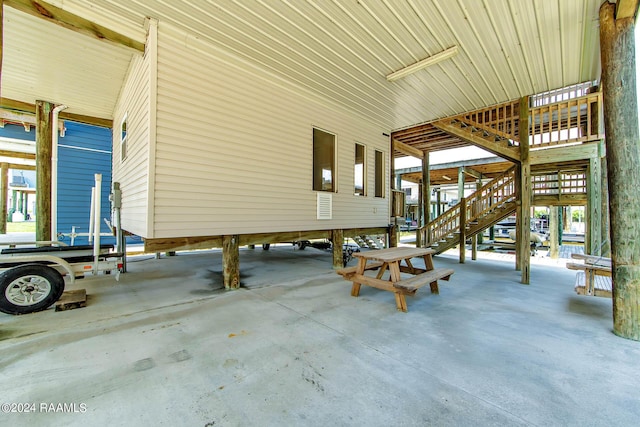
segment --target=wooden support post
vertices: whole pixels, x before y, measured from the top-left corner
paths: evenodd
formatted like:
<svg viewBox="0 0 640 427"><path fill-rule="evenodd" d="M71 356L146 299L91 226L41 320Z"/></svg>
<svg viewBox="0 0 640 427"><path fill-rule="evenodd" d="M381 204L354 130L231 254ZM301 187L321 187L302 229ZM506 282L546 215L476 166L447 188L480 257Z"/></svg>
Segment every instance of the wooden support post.
<svg viewBox="0 0 640 427"><path fill-rule="evenodd" d="M460 263L465 263L465 250L466 234L461 234L466 231L466 218L463 217L464 197L464 186L465 180L464 167L458 167L458 199L460 203L461 208L460 225L461 231L459 251L460 251Z"/></svg>
<svg viewBox="0 0 640 427"><path fill-rule="evenodd" d="M601 172L600 186L601 186L600 192L601 198L600 197L601 207L601 233L600 238L601 246L600 255L609 258L611 257L610 245L609 216L610 215L609 208L608 183L607 174L607 167L606 154L603 140L599 145L600 172Z"/></svg>
<svg viewBox="0 0 640 427"><path fill-rule="evenodd" d="M638 104L636 88L635 39L634 31L635 23L634 17L615 19L616 4L605 2L600 8L600 33L602 84L604 97L604 110L606 138L606 150L609 186L611 247L613 290L613 330L616 335L626 338L640 341L640 238L640 199L637 188L640 178L640 135L638 123Z"/></svg>
<svg viewBox="0 0 640 427"><path fill-rule="evenodd" d="M436 195L437 199L436 213L436 217L441 215L442 214L442 210L441 203L442 203L441 198L441 190L438 188Z"/></svg>
<svg viewBox="0 0 640 427"><path fill-rule="evenodd" d="M425 152L422 159L422 184L423 204L424 224L430 223L431 218L431 196L430 173L430 152Z"/></svg>
<svg viewBox="0 0 640 427"><path fill-rule="evenodd" d="M333 269L340 269L344 267L343 250L344 238L344 234L342 229L334 229L331 234L332 249L333 259Z"/></svg>
<svg viewBox="0 0 640 427"><path fill-rule="evenodd" d="M571 206L565 206L563 212L563 231L570 232L571 232L571 228L573 220L572 219L572 211Z"/></svg>
<svg viewBox="0 0 640 427"><path fill-rule="evenodd" d="M51 179L52 167L51 163L52 153L52 114L53 104L45 101L38 100L36 103L36 240L43 241L51 240Z"/></svg>
<svg viewBox="0 0 640 427"><path fill-rule="evenodd" d="M563 206L559 206L556 208L558 212L558 243L560 247L563 243L564 217L565 210Z"/></svg>
<svg viewBox="0 0 640 427"><path fill-rule="evenodd" d="M239 235L224 235L222 242L223 272L223 282L226 289L238 289L240 285L239 254Z"/></svg>
<svg viewBox="0 0 640 427"><path fill-rule="evenodd" d="M398 239L397 226L393 225L393 224L389 226L389 230L388 235L389 233L389 239L388 246L391 247L397 247L398 241Z"/></svg>
<svg viewBox="0 0 640 427"><path fill-rule="evenodd" d="M461 200L464 196L464 186L465 180L464 167L459 167L458 172L458 199Z"/></svg>
<svg viewBox="0 0 640 427"><path fill-rule="evenodd" d="M0 234L7 234L7 222L8 218L7 209L7 205L9 194L8 182L9 182L8 176L9 174L9 167L8 163L2 163L0 166L0 172L1 176L0 183ZM1 1L0 6L2 6Z"/></svg>
<svg viewBox="0 0 640 427"><path fill-rule="evenodd" d="M416 242L416 247L422 247L422 234L420 228L427 222L424 222L423 205L424 196L423 191L422 185L418 185L418 196L417 215L417 219Z"/></svg>
<svg viewBox="0 0 640 427"><path fill-rule="evenodd" d="M477 258L477 250L478 242L477 237L478 239L478 234L477 234L473 236L471 240L471 247L472 255L471 259L475 261Z"/></svg>
<svg viewBox="0 0 640 427"><path fill-rule="evenodd" d="M460 236L459 253L459 263L465 263L466 253L466 202L464 196L460 200L460 215L459 232Z"/></svg>
<svg viewBox="0 0 640 427"><path fill-rule="evenodd" d="M516 191L516 202L517 206L516 213L515 236L516 234L515 253L515 271L521 271L521 262L522 258L521 253L521 248L518 242L522 241L522 225L521 202L522 195L521 194L522 187L521 184L522 174L520 165L517 165L515 175L514 184Z"/></svg>
<svg viewBox="0 0 640 427"><path fill-rule="evenodd" d="M585 212L586 220L585 253L593 255L601 255L601 229L602 225L601 220L602 216L600 210L602 205L600 198L601 186L600 181L601 177L600 164L600 159L596 157L590 159L588 171L587 192L588 192L587 205Z"/></svg>
<svg viewBox="0 0 640 427"><path fill-rule="evenodd" d="M472 247L472 260L476 260L477 256L478 244L482 242L482 236L483 230L481 230L473 236L471 241ZM476 207L474 211L474 217L480 209L479 204L481 199L479 190L481 189L482 185L481 179L476 182L476 197L475 201L476 203Z"/></svg>
<svg viewBox="0 0 640 427"><path fill-rule="evenodd" d="M558 236L559 238L558 221L558 208L555 206L551 206L549 210L549 235L550 249L549 254L551 259L559 259L559 243Z"/></svg>
<svg viewBox="0 0 640 427"><path fill-rule="evenodd" d="M521 284L530 284L530 212L532 195L531 184L531 168L529 154L529 139L530 131L529 108L529 97L526 96L520 99L519 129L520 155L520 170L521 174L520 185L520 204L518 212L521 217L521 231L520 240L515 243L519 248L520 256Z"/></svg>

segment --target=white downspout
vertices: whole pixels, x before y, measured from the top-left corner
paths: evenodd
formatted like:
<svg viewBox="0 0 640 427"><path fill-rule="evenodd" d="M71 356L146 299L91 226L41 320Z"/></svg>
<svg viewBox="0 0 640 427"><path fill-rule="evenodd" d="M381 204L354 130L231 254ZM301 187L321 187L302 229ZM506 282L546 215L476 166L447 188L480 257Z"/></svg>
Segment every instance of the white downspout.
<svg viewBox="0 0 640 427"><path fill-rule="evenodd" d="M99 270L100 240L101 236L100 230L101 228L101 223L100 219L101 215L101 196L102 174L94 174L95 179L94 204L94 238L93 243L94 265L93 275L97 275Z"/></svg>
<svg viewBox="0 0 640 427"><path fill-rule="evenodd" d="M57 233L57 215L58 173L58 147L59 127L58 118L59 112L69 107L65 105L57 105L52 111L53 115L52 116L53 123L52 128L52 146L51 169L51 240L55 241L58 240Z"/></svg>

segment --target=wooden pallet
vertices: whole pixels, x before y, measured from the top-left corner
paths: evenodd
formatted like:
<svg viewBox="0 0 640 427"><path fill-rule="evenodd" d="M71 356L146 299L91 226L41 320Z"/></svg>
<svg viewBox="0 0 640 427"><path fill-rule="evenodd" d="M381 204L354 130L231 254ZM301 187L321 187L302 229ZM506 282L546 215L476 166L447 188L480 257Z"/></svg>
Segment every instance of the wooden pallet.
<svg viewBox="0 0 640 427"><path fill-rule="evenodd" d="M55 311L63 311L70 310L83 307L86 307L87 297L86 290L84 289L65 291L59 300L55 303Z"/></svg>

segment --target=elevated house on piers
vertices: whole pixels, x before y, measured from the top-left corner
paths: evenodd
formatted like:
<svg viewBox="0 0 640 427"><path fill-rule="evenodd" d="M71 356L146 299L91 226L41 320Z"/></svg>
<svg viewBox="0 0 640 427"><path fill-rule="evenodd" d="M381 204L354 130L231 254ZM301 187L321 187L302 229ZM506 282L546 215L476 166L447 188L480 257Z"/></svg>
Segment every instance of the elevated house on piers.
<svg viewBox="0 0 640 427"><path fill-rule="evenodd" d="M496 1L479 3L474 0L415 2L190 2L177 7L169 2L131 2L124 0L96 0L89 3L3 0L2 108L37 113L37 163L40 173L46 174L52 110L60 104L78 121L109 123L113 130L113 177L122 187L122 228L145 239L146 248L155 251L222 246L226 287L239 286L239 245L330 236L336 249L349 234L387 230L391 212L391 162L397 153L422 155L440 145L477 144L515 164L498 188L512 187L518 196L508 202L524 213L531 202L532 178L537 165L556 161L539 157L553 149L536 150L536 136L577 125L563 124L562 117L583 121L576 127L595 138L579 142L587 149L603 136L587 109L599 104L597 93L568 107L568 113L530 104L527 96L600 79L600 57L603 65L604 118L614 121L606 126L608 167L626 159L610 155L620 133L609 129L629 115L618 114L615 105L622 105L615 90L607 91L607 77L618 75L619 64L634 64L616 44L599 43L598 19L605 16L613 40L628 40L618 34L634 22L638 0L623 0L602 6L602 0L518 2ZM408 139L409 129L430 137L426 147ZM528 282L528 259L520 256L523 282ZM473 208L459 209L464 216L490 199L480 198ZM526 234L528 217L521 215L520 234ZM334 250L334 264L341 265L341 253ZM424 224L425 240L431 231L437 229ZM614 236L612 256L616 257Z"/></svg>

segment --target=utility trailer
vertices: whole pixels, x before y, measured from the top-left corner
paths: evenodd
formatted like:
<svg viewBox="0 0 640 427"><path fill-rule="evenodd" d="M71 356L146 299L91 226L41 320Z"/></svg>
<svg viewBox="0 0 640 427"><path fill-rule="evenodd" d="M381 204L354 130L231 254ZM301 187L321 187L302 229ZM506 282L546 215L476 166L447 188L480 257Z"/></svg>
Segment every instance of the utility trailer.
<svg viewBox="0 0 640 427"><path fill-rule="evenodd" d="M86 272L96 275L100 272L113 273L117 281L123 265L123 253L112 252L113 245L91 245L67 246L57 242L47 242L48 246L41 246L22 248L5 248L0 251L0 311L9 314L25 314L46 309L56 302L63 294L65 286L65 276L68 277L68 283L73 284L76 279L84 278ZM43 242L35 242L38 246Z"/></svg>
<svg viewBox="0 0 640 427"><path fill-rule="evenodd" d="M102 174L95 174L95 186L92 188L89 241L93 244L68 246L62 242L54 241L8 244L9 248L1 249L0 254L0 311L9 314L25 314L47 309L61 297L64 291L66 276L69 284L73 284L75 279L84 278L85 274L90 273L95 276L100 272L113 273L117 281L120 273L126 266L126 255L122 245L123 239L119 221L121 196L119 186L115 185L111 198L116 217L118 249L114 252L114 245L105 245L100 243L100 215ZM14 246L30 244L32 247L20 248ZM57 235L54 228L52 235Z"/></svg>

